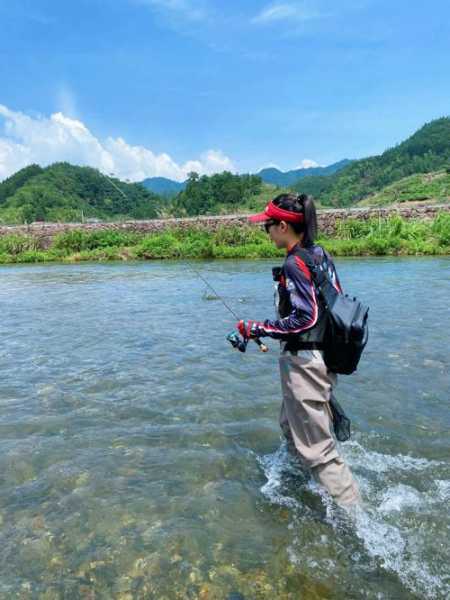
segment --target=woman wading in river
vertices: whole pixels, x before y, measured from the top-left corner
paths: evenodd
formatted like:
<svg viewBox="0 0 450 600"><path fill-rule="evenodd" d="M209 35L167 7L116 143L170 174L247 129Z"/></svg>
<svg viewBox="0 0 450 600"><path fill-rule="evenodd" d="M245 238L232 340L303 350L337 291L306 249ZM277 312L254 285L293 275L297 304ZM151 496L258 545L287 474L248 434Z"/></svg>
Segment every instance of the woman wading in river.
<svg viewBox="0 0 450 600"><path fill-rule="evenodd" d="M335 267L330 257L321 247L314 244L317 228L316 210L312 198L305 195L282 194L270 202L263 213L250 217L250 222L262 222L268 234L277 247L286 249L287 254L282 269L274 269L274 278L278 281L276 306L279 315L275 320L255 321L240 321L237 328L245 338L268 336L281 340L280 372L283 398L280 415L280 425L291 450L297 453L306 467L310 468L317 481L324 486L339 505L347 506L357 503L360 497L357 485L348 466L338 453L332 431L331 413L329 404L333 388L336 384L337 376L326 367L323 357L323 344L326 321L324 308L313 283L311 274L300 254L306 250L315 264L326 264L329 276L335 288L341 290Z"/></svg>

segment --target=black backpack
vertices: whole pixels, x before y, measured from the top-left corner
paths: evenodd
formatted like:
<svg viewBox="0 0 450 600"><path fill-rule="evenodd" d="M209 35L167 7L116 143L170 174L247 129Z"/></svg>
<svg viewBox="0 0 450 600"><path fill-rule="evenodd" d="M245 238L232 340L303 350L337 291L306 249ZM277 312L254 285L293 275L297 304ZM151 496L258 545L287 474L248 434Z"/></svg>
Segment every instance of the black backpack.
<svg viewBox="0 0 450 600"><path fill-rule="evenodd" d="M297 253L306 264L311 273L314 284L324 304L327 321L324 339L324 362L330 370L338 374L351 374L356 370L362 353L368 341L368 314L369 308L363 304L356 298L338 292L331 282L328 272L328 262L326 253L324 251L324 260L319 264L315 264L310 254L305 249L298 249Z"/></svg>

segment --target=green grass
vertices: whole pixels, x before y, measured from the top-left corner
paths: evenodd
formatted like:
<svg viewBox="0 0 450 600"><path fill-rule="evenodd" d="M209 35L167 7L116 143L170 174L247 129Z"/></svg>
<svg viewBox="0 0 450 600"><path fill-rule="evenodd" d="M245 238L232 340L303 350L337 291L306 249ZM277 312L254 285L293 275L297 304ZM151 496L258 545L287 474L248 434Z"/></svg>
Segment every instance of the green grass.
<svg viewBox="0 0 450 600"><path fill-rule="evenodd" d="M450 173L447 169L433 172L422 174L417 174L406 177L382 189L381 191L371 195L358 203L359 206L383 206L395 203L401 203L409 201L425 201L428 205L431 201L436 202L450 202Z"/></svg>
<svg viewBox="0 0 450 600"><path fill-rule="evenodd" d="M153 234L143 234L110 230L103 230L91 232L76 230L57 235L51 247L45 250L39 247L37 239L30 236L8 235L0 237L0 263L65 262L125 260L227 258L267 258L283 256L283 252L275 248L261 228L250 226L223 226L213 233L200 228L173 229ZM407 221L398 216L377 219L363 220L349 219L338 222L336 236L319 238L318 243L323 245L335 256L397 255L428 255L450 254L450 213L442 212L433 221L417 220Z"/></svg>

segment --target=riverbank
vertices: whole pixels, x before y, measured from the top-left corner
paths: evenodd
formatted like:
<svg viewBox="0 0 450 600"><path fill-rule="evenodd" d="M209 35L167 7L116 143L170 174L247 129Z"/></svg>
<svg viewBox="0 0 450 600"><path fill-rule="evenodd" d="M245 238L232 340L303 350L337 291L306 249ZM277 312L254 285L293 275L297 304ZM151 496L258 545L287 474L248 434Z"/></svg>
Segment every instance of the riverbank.
<svg viewBox="0 0 450 600"><path fill-rule="evenodd" d="M62 233L75 230L80 230L88 232L96 232L106 230L133 232L144 234L157 233L168 230L198 228L213 232L224 227L242 227L248 224L248 214L208 215L185 218L173 218L161 219L72 223L58 222L46 222L42 221L24 225L6 225L0 224L0 237L7 235L30 235L39 239L39 245L43 248L50 246L54 237ZM380 207L357 207L341 209L319 209L317 213L319 230L326 236L334 236L344 221L353 220L367 221L375 219L387 219L394 216L399 216L406 221L417 220L431 221L442 212L450 212L450 203L432 204L424 204L420 202L401 204Z"/></svg>
<svg viewBox="0 0 450 600"><path fill-rule="evenodd" d="M231 258L266 258L282 256L283 252L275 248L263 230L243 223L223 225L208 229L197 224L186 227L173 227L150 233L139 231L104 228L87 230L75 227L52 236L38 236L28 233L3 233L0 237L0 263L62 262L125 260L175 259L186 258L194 259ZM398 215L364 219L347 219L336 222L333 235L321 235L317 243L323 244L334 256L409 255L441 255L450 254L450 212L440 212L432 219L405 219Z"/></svg>

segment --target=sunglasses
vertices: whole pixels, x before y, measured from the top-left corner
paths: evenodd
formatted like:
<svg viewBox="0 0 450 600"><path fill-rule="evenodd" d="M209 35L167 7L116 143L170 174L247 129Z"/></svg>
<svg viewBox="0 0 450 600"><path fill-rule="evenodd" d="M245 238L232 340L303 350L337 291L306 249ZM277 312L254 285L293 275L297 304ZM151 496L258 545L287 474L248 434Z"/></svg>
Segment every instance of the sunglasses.
<svg viewBox="0 0 450 600"><path fill-rule="evenodd" d="M268 232L269 234L270 227L274 225L278 225L280 223L277 221L272 220L264 223L264 228L267 234Z"/></svg>

